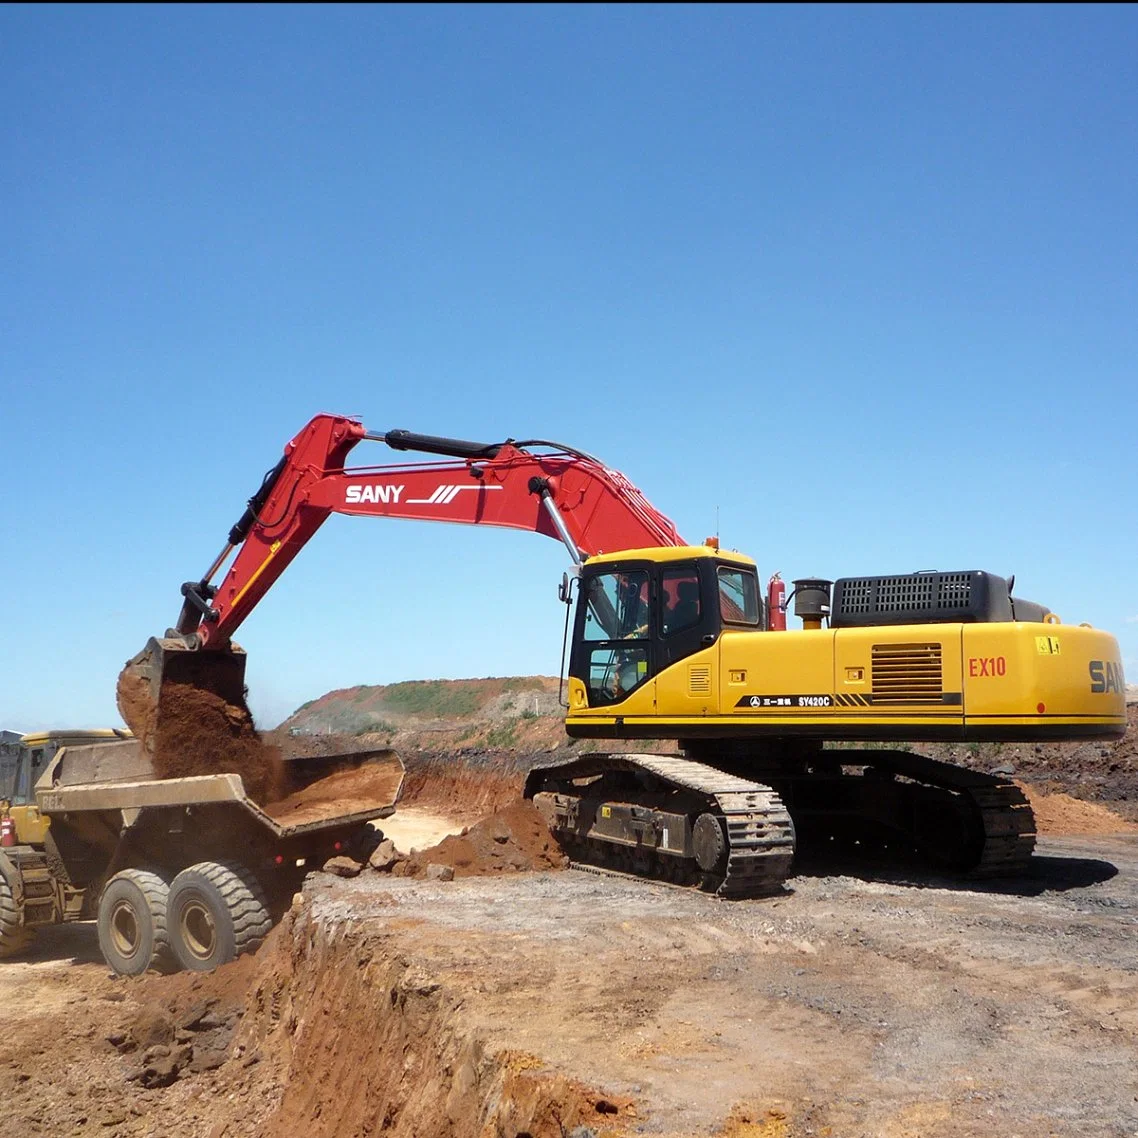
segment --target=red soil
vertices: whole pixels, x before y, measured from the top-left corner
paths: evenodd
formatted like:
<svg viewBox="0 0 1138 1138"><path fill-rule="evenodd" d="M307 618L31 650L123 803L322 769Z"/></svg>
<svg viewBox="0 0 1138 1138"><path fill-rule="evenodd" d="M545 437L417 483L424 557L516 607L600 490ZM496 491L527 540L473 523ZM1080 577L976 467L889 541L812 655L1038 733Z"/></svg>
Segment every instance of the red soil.
<svg viewBox="0 0 1138 1138"><path fill-rule="evenodd" d="M351 769L339 770L265 807L267 813L282 824L291 826L307 824L340 814L361 812L394 804L403 773L400 764L393 754L387 762L381 758Z"/></svg>
<svg viewBox="0 0 1138 1138"><path fill-rule="evenodd" d="M395 872L407 876L423 876L428 865L451 866L456 877L479 876L503 873L563 869L569 861L552 836L540 812L529 802L517 801L497 810L462 834L449 837L430 849L417 852L407 861L397 866Z"/></svg>
<svg viewBox="0 0 1138 1138"><path fill-rule="evenodd" d="M1036 820L1037 831L1042 835L1058 836L1138 833L1138 825L1121 817L1105 807L1096 803L1079 800L1064 793L1047 793L1045 787L1021 785L1029 800Z"/></svg>
<svg viewBox="0 0 1138 1138"><path fill-rule="evenodd" d="M257 732L248 708L228 703L218 695L191 685L170 683L163 686L160 712L152 740L143 739L152 756L157 778L174 778L223 773L235 773L241 776L248 796L262 805L276 801L285 795L288 789L279 750L264 743Z"/></svg>

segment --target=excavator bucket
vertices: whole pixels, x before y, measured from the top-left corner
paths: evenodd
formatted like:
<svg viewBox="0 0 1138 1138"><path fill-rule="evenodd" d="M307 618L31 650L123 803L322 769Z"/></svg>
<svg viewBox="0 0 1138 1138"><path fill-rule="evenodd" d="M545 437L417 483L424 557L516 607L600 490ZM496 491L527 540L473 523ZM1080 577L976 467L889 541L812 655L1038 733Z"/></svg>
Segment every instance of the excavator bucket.
<svg viewBox="0 0 1138 1138"><path fill-rule="evenodd" d="M118 709L125 723L151 755L163 720L164 704L170 702L175 684L212 693L234 709L234 714L248 717L244 683L246 656L244 650L234 645L222 650L191 650L178 638L151 638L143 650L126 663L118 678L116 696Z"/></svg>

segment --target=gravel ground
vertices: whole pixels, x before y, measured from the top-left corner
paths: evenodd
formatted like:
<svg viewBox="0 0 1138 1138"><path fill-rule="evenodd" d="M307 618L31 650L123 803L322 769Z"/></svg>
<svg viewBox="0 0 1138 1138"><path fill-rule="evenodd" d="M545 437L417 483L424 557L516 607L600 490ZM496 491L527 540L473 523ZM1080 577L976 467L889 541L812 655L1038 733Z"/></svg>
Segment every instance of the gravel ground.
<svg viewBox="0 0 1138 1138"><path fill-rule="evenodd" d="M326 928L389 927L400 952L458 990L492 1043L529 1052L584 1081L633 1098L640 1104L639 1133L712 1134L735 1109L784 1119L788 1133L847 1135L1132 1135L1138 1132L1138 994L1138 839L1042 840L1031 874L1011 884L964 888L933 878L798 876L782 898L733 904L682 891L575 872L439 883L396 881L375 875L348 882L317 880L311 890L313 919Z"/></svg>

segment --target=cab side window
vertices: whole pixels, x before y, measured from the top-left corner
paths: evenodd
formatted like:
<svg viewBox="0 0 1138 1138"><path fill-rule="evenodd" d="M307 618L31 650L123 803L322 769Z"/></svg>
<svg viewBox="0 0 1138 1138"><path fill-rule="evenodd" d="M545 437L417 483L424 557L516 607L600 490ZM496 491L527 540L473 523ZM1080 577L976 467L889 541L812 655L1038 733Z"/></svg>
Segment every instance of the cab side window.
<svg viewBox="0 0 1138 1138"><path fill-rule="evenodd" d="M0 799L10 799L14 796L16 779L21 749L18 743L2 743L0 747Z"/></svg>
<svg viewBox="0 0 1138 1138"><path fill-rule="evenodd" d="M720 567L718 571L718 580L720 615L723 622L730 624L756 626L760 625L760 610L757 580L754 572L748 570Z"/></svg>
<svg viewBox="0 0 1138 1138"><path fill-rule="evenodd" d="M26 805L32 801L32 767L37 758L42 758L43 752L41 748L30 752L24 752L18 765L15 789L13 800L14 804Z"/></svg>
<svg viewBox="0 0 1138 1138"><path fill-rule="evenodd" d="M701 612L699 579L693 568L667 569L662 573L662 633L666 637L692 627L700 621Z"/></svg>

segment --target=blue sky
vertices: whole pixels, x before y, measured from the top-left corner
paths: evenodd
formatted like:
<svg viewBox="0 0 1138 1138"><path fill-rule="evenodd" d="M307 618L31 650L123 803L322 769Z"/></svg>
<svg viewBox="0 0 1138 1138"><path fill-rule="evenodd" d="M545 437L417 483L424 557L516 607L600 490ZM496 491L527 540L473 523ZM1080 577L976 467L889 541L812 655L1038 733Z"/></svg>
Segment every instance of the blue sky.
<svg viewBox="0 0 1138 1138"><path fill-rule="evenodd" d="M629 476L694 541L713 532L787 578L979 567L1017 575L1021 594L1117 634L1131 680L1138 678L1138 542L1134 522L1138 320L1138 11L1132 7L787 8L699 7L31 7L0 8L0 416L8 449L1 492L6 645L0 665L0 727L115 724L114 680L123 661L176 619L179 583L202 574L282 445L318 410L360 415L373 431L396 427L475 439L550 437L592 452ZM242 628L253 707L266 726L328 688L406 679L556 672L560 660L562 548L535 536L419 523L332 518ZM361 445L360 462L385 461L383 447Z"/></svg>

